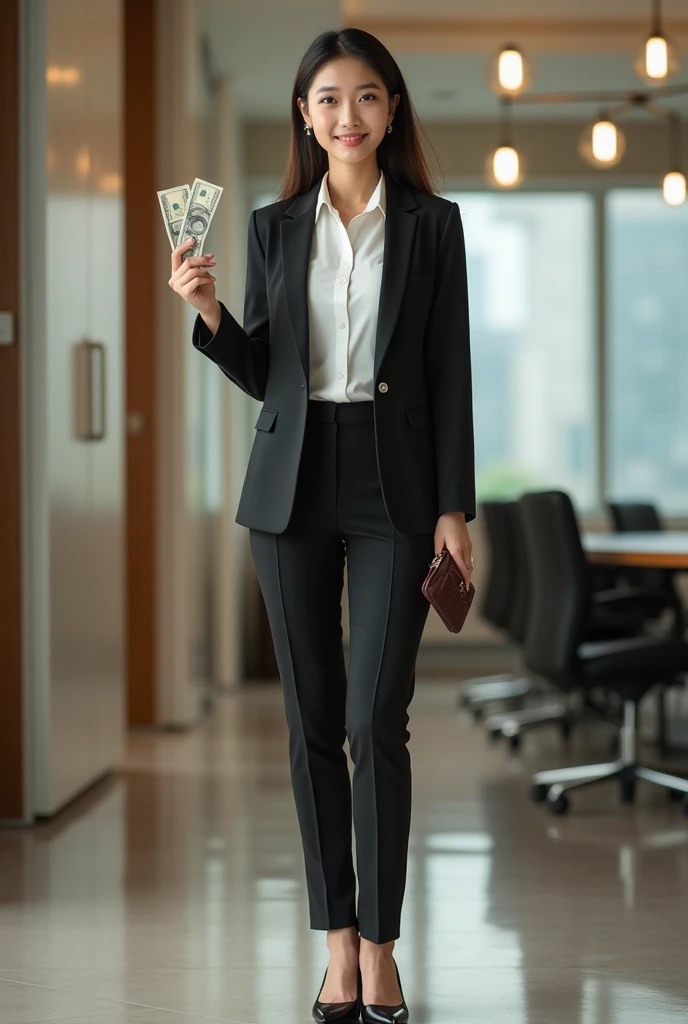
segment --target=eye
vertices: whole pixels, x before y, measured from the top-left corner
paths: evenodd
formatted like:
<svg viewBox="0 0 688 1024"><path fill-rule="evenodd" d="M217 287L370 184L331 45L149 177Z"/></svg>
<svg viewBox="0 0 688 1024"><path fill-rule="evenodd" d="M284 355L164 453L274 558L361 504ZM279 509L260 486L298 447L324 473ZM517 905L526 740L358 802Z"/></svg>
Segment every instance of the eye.
<svg viewBox="0 0 688 1024"><path fill-rule="evenodd" d="M365 94L360 98L365 99L366 97L370 97L375 100L377 98L376 94L371 93ZM323 103L329 99L335 99L331 96L325 96L318 102Z"/></svg>

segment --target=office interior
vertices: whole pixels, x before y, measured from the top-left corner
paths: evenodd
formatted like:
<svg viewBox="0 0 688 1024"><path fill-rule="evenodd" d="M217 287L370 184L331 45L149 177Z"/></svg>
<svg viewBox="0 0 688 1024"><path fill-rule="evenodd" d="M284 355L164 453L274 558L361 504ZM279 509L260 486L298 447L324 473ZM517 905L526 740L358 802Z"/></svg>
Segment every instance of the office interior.
<svg viewBox="0 0 688 1024"><path fill-rule="evenodd" d="M471 525L476 598L463 630L453 635L431 609L420 648L410 726L414 803L404 926L395 950L413 1020L465 1021L660 1024L688 1013L684 941L688 916L688 269L688 11L682 0L485 1L232 3L227 0L5 0L0 37L1 184L5 200L0 265L0 1017L9 1022L265 1022L307 1019L327 958L323 934L309 931L300 842L290 787L286 726L269 628L244 529L233 521L260 405L190 347L194 312L168 289L170 249L155 192L199 176L224 187L210 233L219 297L242 319L248 215L277 197L289 144L289 99L295 68L312 38L329 27L357 26L378 35L400 64L446 197L459 203L467 242L479 514ZM342 602L344 643L348 641L346 585Z"/></svg>

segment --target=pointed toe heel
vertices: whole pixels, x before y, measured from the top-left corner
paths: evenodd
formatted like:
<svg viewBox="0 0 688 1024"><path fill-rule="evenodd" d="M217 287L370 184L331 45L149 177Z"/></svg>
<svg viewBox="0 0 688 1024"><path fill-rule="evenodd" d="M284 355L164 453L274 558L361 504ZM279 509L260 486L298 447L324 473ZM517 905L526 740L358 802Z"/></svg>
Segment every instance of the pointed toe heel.
<svg viewBox="0 0 688 1024"><path fill-rule="evenodd" d="M313 1020L319 1024L354 1024L360 1019L362 999L362 978L359 970L358 979L358 994L355 1000L340 1002L320 1002L319 997L315 1002L312 1009ZM319 996L322 991L327 975L327 969L320 989Z"/></svg>
<svg viewBox="0 0 688 1024"><path fill-rule="evenodd" d="M395 960L394 963L400 992L402 996L402 1002L396 1006L387 1006L375 1004L366 1005L362 1003L361 1018L364 1024L408 1024L409 1018L409 1013L407 1005L404 999L398 968Z"/></svg>

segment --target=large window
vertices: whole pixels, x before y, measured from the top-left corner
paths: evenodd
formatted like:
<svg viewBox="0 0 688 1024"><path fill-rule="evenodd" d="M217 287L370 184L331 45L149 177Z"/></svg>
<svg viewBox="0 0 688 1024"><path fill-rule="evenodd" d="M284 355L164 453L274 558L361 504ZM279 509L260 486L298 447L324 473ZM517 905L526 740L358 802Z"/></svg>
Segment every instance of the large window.
<svg viewBox="0 0 688 1024"><path fill-rule="evenodd" d="M666 206L657 189L639 190L613 190L607 194L606 219L607 245L607 321L608 359L606 383L609 497L618 500L644 499L657 502L663 512L685 514L688 509L688 207L674 208Z"/></svg>
<svg viewBox="0 0 688 1024"><path fill-rule="evenodd" d="M664 514L688 514L688 209L667 207L657 188L622 189L499 193L491 191L449 191L446 196L459 204L466 237L471 330L478 499L517 497L526 488L560 488L569 491L579 511L596 511L608 499L654 501ZM259 206L275 200L264 190L252 203ZM596 217L596 203L604 216Z"/></svg>
<svg viewBox="0 0 688 1024"><path fill-rule="evenodd" d="M595 501L596 460L594 364L594 213L591 195L580 192L501 194L475 193L450 193L461 209L467 248L473 375L478 499L516 496L526 488L562 488L568 490L578 505L589 508Z"/></svg>

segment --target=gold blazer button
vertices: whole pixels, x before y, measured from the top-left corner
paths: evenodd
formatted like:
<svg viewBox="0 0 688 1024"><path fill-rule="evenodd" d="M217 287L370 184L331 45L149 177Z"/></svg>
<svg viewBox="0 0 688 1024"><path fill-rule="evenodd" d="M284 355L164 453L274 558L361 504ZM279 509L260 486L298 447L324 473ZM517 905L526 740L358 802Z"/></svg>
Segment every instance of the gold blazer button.
<svg viewBox="0 0 688 1024"><path fill-rule="evenodd" d="M387 383L383 382L380 382L378 386L379 391L384 393L388 391L388 387Z"/></svg>

